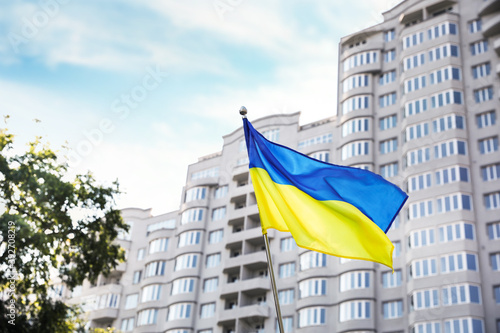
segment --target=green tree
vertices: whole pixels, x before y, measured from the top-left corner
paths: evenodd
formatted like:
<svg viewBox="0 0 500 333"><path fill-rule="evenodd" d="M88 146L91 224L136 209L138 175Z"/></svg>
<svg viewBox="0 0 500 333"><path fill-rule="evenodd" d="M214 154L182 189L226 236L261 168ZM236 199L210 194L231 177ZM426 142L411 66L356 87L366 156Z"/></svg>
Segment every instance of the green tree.
<svg viewBox="0 0 500 333"><path fill-rule="evenodd" d="M0 299L0 332L31 332L44 333L73 332L82 330L78 317L78 310L50 297L50 281L55 272L70 291L87 279L94 284L100 274L107 275L124 259L124 250L113 242L120 231L128 231L128 226L122 219L119 211L115 209L114 197L120 192L116 181L109 186L98 185L90 173L69 179L67 164L60 162L56 153L38 139L28 145L28 150L20 154L13 154L13 135L3 128L0 132L0 290L4 295ZM15 317L10 314L15 310Z"/></svg>

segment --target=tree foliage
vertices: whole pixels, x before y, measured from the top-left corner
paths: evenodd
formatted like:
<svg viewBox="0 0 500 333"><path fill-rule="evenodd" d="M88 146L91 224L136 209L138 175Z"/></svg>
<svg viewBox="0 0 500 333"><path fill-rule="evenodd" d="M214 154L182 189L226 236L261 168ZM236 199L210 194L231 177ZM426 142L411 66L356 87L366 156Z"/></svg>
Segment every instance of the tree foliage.
<svg viewBox="0 0 500 333"><path fill-rule="evenodd" d="M90 173L69 179L67 164L60 162L56 153L38 139L28 145L28 150L20 154L13 154L13 135L3 128L0 132L0 290L4 295L0 300L0 332L69 332L78 331L78 310L50 297L50 281L57 275L70 291L87 279L94 284L100 274L107 275L124 259L124 251L114 241L120 231L129 230L118 210L114 209L114 198L120 191L116 181L109 186L99 185ZM12 304L16 307L15 326L10 323Z"/></svg>

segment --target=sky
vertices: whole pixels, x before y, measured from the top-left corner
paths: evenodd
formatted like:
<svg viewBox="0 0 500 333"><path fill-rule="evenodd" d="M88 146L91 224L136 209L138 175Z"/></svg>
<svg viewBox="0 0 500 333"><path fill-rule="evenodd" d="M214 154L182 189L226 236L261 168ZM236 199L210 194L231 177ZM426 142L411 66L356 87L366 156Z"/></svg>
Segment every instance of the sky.
<svg viewBox="0 0 500 333"><path fill-rule="evenodd" d="M338 43L342 37L383 21L381 13L398 4L397 0L315 1L281 0L271 1L253 0L113 0L103 1L49 0L33 1L11 0L2 2L0 21L0 128L6 128L15 135L15 152L22 153L26 143L39 136L70 163L69 175L91 171L100 184L108 184L117 179L123 192L117 199L117 207L152 208L153 216L178 209L189 163L196 163L198 158L222 150L222 137L243 125L238 110L244 104L250 120L273 114L301 112L301 125L332 116L336 113Z"/></svg>

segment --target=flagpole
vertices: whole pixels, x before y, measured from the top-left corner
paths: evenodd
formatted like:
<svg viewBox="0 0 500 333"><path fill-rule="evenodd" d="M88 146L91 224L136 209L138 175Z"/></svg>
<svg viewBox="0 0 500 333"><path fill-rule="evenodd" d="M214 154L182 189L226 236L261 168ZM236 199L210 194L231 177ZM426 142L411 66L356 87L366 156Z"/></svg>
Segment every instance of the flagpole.
<svg viewBox="0 0 500 333"><path fill-rule="evenodd" d="M270 272L271 283L276 310L278 322L279 330L280 328L280 333L284 333L283 321L282 318L281 311L279 303L278 291L277 290L275 277L270 250L269 242L267 232L263 236L265 241L266 253L268 264L269 274ZM246 118L247 110L243 105L239 111L242 118Z"/></svg>
<svg viewBox="0 0 500 333"><path fill-rule="evenodd" d="M267 232L262 236L264 236L266 249L266 253L268 262L268 266L270 274L272 288L273 294L276 310L278 322L279 330L280 328L280 333L284 333L283 323L282 318L281 311L279 303L279 299L276 284L273 266L271 257L270 250L269 242Z"/></svg>

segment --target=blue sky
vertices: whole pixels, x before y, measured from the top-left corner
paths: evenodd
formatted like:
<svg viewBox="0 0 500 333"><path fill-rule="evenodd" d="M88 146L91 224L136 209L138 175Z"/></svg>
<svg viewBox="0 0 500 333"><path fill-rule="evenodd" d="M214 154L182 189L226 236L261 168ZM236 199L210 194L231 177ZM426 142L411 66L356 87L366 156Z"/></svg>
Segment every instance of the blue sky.
<svg viewBox="0 0 500 333"><path fill-rule="evenodd" d="M55 149L68 156L72 173L91 171L101 183L118 179L124 192L118 199L118 207L153 208L154 215L178 209L188 166L200 157L221 150L222 137L242 125L237 111L242 104L248 108L250 120L271 114L301 111L302 124L335 115L338 41L341 37L382 21L381 13L398 3L390 0L358 0L354 2L318 0L311 2L293 0L261 1L237 0L118 0L98 1L54 0L32 1L13 0L2 4L0 22L0 113L11 117L0 127L6 127L16 135L19 144L40 136Z"/></svg>

